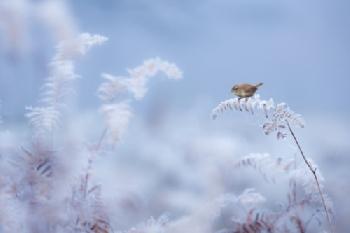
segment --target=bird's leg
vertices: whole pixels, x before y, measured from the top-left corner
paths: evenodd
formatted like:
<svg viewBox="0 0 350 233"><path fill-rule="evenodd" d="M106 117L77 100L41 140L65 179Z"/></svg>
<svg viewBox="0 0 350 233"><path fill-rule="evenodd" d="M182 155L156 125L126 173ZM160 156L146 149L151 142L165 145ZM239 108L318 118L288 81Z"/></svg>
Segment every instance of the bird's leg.
<svg viewBox="0 0 350 233"><path fill-rule="evenodd" d="M243 97L239 97L238 100L239 108L241 112L242 110L242 109L240 101L242 98Z"/></svg>
<svg viewBox="0 0 350 233"><path fill-rule="evenodd" d="M245 97L245 105L244 106L246 111L249 112L248 105L248 103L249 97Z"/></svg>

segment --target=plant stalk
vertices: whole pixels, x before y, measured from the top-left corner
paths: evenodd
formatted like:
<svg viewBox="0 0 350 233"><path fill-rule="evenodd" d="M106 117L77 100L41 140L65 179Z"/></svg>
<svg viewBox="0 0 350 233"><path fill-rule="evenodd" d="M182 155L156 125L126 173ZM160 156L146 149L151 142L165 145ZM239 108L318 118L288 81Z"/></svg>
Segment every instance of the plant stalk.
<svg viewBox="0 0 350 233"><path fill-rule="evenodd" d="M290 125L288 121L286 119L286 123L291 134L294 140L305 163L306 164L313 175L314 178L318 189L319 194L321 198L322 204L325 211L327 220L330 227L331 233L335 233L335 232L332 225L330 215L326 205L325 199L322 191L320 185L318 177L316 173L316 168L313 168L311 164L307 158L306 157L296 136Z"/></svg>

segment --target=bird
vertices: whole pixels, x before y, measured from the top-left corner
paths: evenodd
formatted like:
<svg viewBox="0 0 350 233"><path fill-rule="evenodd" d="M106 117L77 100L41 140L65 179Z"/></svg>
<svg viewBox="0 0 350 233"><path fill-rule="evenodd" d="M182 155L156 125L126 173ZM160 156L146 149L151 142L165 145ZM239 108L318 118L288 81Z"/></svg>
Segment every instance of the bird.
<svg viewBox="0 0 350 233"><path fill-rule="evenodd" d="M255 85L254 84L242 83L243 84L238 84L234 85L231 89L231 92L237 96L239 100L243 98L247 98L246 99L253 96L259 87L263 85L263 83L259 83Z"/></svg>

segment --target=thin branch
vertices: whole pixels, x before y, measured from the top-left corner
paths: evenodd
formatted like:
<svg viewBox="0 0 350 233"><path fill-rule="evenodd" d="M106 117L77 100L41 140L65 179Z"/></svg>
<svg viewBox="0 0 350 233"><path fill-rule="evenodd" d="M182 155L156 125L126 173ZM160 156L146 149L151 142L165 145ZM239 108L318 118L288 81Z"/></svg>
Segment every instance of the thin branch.
<svg viewBox="0 0 350 233"><path fill-rule="evenodd" d="M318 177L316 173L316 168L313 168L310 162L306 157L301 147L299 142L296 137L296 136L289 123L287 119L286 122L286 123L291 134L296 144L305 163L306 164L313 175L318 189L319 194L321 198L322 204L325 211L328 223L330 227L331 232L334 233L335 233L334 228L333 230L333 225L331 222L330 214L329 214L323 193L320 186Z"/></svg>
<svg viewBox="0 0 350 233"><path fill-rule="evenodd" d="M103 131L100 137L97 145L96 148L97 151L101 148L103 141L107 133L108 129L107 126Z"/></svg>

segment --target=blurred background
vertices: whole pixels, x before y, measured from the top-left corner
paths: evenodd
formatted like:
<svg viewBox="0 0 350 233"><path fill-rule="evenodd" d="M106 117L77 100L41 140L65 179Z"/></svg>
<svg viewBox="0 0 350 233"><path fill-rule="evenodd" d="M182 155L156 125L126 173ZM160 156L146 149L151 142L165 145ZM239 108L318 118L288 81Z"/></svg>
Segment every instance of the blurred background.
<svg viewBox="0 0 350 233"><path fill-rule="evenodd" d="M132 68L142 63L144 59L157 56L177 64L184 73L184 79L177 82L167 80L163 76L151 81L149 94L141 101L133 104L135 114L128 131L116 149L115 154L100 160L96 166L96 178L104 187L106 198L111 201L113 208L118 202L128 206L129 212L113 210L111 215L121 221L117 223L123 231L142 221L148 216L158 216L168 212L172 215L181 216L191 213L204 203L226 192L240 193L240 189L252 187L269 197L284 191L272 188L273 184L263 184L259 181L241 179L230 165L237 159L252 152L264 152L283 157L294 156L297 151L289 139L281 142L272 137L266 137L259 128L260 123L256 117L238 112L227 113L214 122L210 117L211 110L221 101L231 97L230 90L233 84L243 82L255 83L265 82L259 93L262 99L272 98L277 102L287 102L294 111L303 115L307 128L297 131L307 154L317 163L325 178L325 186L333 201L339 233L349 228L350 202L347 196L350 192L349 177L350 95L349 91L350 79L350 2L345 0L283 0L201 0L77 0L73 1L37 0L0 0L0 93L2 124L0 129L9 137L10 132L21 132L28 125L24 116L25 106L36 105L42 83L48 75L47 66L55 51L55 46L59 41L73 37L78 32L98 33L109 38L107 43L93 50L77 62L77 71L82 77L77 84L77 93L72 105L76 114L71 117L71 127L85 132L88 125L94 133L80 133L90 139L95 140L102 127L95 115L100 104L95 91L102 80L100 74L105 72L117 75L126 75L126 68ZM257 173L251 172L252 177L259 177Z"/></svg>

